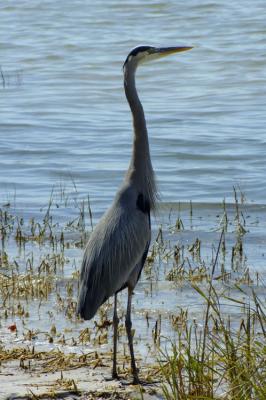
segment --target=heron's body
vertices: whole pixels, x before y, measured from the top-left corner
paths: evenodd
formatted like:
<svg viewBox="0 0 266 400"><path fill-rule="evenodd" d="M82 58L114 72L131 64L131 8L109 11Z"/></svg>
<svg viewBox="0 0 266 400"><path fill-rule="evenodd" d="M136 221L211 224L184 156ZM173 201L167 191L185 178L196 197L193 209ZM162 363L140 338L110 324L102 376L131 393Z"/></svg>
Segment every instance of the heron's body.
<svg viewBox="0 0 266 400"><path fill-rule="evenodd" d="M157 194L155 181L150 156L148 136L143 108L138 96L135 84L135 74L137 66L144 61L155 59L172 53L191 49L187 47L156 48L149 46L139 46L130 52L124 64L124 85L126 97L132 113L134 133L132 155L130 164L123 183L110 208L103 216L91 234L85 250L80 277L80 290L78 302L78 313L86 320L93 318L99 308L110 296L115 295L113 324L114 332L113 378L117 378L116 365L117 333L118 322L117 311L117 292L128 287L128 299L126 319L126 327L131 357L131 365L135 384L139 382L137 369L135 363L133 347L133 340L131 330L131 303L133 290L138 280L148 252L151 235L150 212L154 210Z"/></svg>
<svg viewBox="0 0 266 400"><path fill-rule="evenodd" d="M91 319L105 300L127 286L134 288L136 284L144 261L143 256L150 241L150 211L145 206L141 200L142 196L133 185L125 184L118 193L110 209L105 213L92 233L86 247L81 272L81 286L79 302L79 312L84 319Z"/></svg>

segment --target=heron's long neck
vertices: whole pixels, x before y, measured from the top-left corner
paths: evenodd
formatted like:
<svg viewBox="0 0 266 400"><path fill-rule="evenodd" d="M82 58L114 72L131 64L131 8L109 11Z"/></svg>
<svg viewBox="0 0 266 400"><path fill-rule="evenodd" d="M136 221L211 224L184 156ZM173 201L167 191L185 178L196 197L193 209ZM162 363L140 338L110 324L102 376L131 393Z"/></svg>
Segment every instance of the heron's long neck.
<svg viewBox="0 0 266 400"><path fill-rule="evenodd" d="M132 113L133 121L134 134L132 155L130 165L126 176L133 184L137 186L138 190L143 193L150 204L151 209L155 208L155 203L157 195L155 180L150 157L149 144L144 111L136 90L135 79L135 68L126 67L124 74L124 85L126 97Z"/></svg>

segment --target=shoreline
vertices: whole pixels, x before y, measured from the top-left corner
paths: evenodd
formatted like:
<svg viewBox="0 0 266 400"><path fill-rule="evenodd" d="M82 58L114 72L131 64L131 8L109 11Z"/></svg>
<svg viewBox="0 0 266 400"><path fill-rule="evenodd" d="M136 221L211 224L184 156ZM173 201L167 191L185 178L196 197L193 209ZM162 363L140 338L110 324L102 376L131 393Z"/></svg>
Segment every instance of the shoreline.
<svg viewBox="0 0 266 400"><path fill-rule="evenodd" d="M29 353L20 354L16 359L10 359L1 363L0 374L0 400L33 400L40 399L44 400L57 399L71 400L108 399L139 399L143 398L149 400L161 399L158 386L152 383L148 386L142 387L130 384L131 374L127 371L121 371L121 381L110 380L111 366L111 358L103 354L99 354L99 362L90 360L87 364L79 367L73 363L69 368L56 370L56 367L48 373L47 368L47 359L53 357L52 352L37 352L31 356ZM141 376L144 380L144 372L149 369L146 365L141 371ZM66 353L63 357L70 357Z"/></svg>

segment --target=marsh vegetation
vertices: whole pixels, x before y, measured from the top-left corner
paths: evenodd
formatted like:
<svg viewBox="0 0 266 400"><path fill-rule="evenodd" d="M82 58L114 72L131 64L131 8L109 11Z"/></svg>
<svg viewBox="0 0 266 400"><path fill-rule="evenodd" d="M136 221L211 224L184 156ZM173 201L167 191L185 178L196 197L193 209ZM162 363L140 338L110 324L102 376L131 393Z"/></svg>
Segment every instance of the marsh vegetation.
<svg viewBox="0 0 266 400"><path fill-rule="evenodd" d="M246 204L243 194L238 190L234 190L234 201L227 204L223 200L220 206L192 204L166 205L159 210L154 222L153 240L144 270L134 298L134 335L141 378L150 383L156 382L154 386L140 390L136 397L141 398L148 393L156 393L167 399L266 399L266 321L264 272L265 228L265 206ZM76 187L69 192L64 186L53 190L47 205L40 210L39 216L27 216L9 201L2 205L0 212L1 247L0 254L0 349L1 375L7 374L9 365L28 376L51 373L60 371L60 376L49 389L45 388L46 396L55 397L59 391L66 390L77 394L82 392L77 374L66 378L65 371L75 371L85 367L92 371L110 367L112 343L112 299L103 305L94 321L84 322L75 315L80 261L84 245L96 222L89 198L80 200ZM124 322L126 298L121 294L119 298L119 373L124 380L130 379L129 360ZM44 397L33 387L27 387L27 395L32 398Z"/></svg>

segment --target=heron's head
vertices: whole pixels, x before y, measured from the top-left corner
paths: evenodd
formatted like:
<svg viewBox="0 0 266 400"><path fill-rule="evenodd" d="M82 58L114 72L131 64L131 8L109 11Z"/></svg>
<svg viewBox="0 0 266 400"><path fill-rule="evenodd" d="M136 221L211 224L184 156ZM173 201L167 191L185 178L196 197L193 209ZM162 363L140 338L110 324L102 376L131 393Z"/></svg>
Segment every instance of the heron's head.
<svg viewBox="0 0 266 400"><path fill-rule="evenodd" d="M192 47L184 46L161 47L145 46L138 46L131 50L126 59L123 67L124 69L129 66L136 67L140 64L153 60L159 59L166 56L176 53L192 49Z"/></svg>

